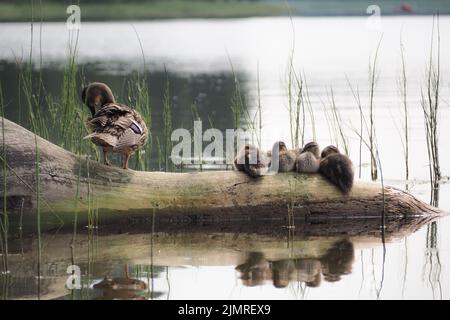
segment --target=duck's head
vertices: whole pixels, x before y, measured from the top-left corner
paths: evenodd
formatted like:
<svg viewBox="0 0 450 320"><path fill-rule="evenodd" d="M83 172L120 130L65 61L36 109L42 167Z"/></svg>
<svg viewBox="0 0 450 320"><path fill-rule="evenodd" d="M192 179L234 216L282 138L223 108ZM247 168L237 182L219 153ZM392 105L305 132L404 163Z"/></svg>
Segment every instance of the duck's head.
<svg viewBox="0 0 450 320"><path fill-rule="evenodd" d="M340 153L339 149L336 147L332 145L330 145L323 149L322 154L321 152L321 157L324 158L331 154L337 153L338 154Z"/></svg>
<svg viewBox="0 0 450 320"><path fill-rule="evenodd" d="M104 105L108 103L115 103L115 99L113 94L110 88L106 84L99 82L94 82L83 88L82 93L82 100L88 107L93 117L98 109L100 109Z"/></svg>
<svg viewBox="0 0 450 320"><path fill-rule="evenodd" d="M320 150L319 145L315 142L310 142L306 144L305 144L302 150L302 152L309 152L313 153L316 157L317 158L321 157L320 156Z"/></svg>
<svg viewBox="0 0 450 320"><path fill-rule="evenodd" d="M273 146L272 150L274 153L277 148L279 152L284 151L288 150L287 149L286 144L282 141L278 141L276 142L275 142Z"/></svg>

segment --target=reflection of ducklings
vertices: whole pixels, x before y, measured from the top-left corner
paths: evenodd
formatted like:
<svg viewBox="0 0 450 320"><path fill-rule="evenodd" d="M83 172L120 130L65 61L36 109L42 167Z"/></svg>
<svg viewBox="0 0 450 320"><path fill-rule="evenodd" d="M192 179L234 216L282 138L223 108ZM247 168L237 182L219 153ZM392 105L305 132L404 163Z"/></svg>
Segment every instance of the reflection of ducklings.
<svg viewBox="0 0 450 320"><path fill-rule="evenodd" d="M289 172L294 170L296 158L297 158L296 151L292 150L288 150L284 142L280 141L275 143L272 149L272 154L271 152L272 157L277 154L277 148L278 150L279 159L278 168L278 172Z"/></svg>
<svg viewBox="0 0 450 320"><path fill-rule="evenodd" d="M319 145L315 142L310 142L305 145L298 156L296 160L296 171L300 173L316 173L319 171L320 161L320 152Z"/></svg>
<svg viewBox="0 0 450 320"><path fill-rule="evenodd" d="M326 254L322 256L320 260L322 264L322 272L326 281L332 282L339 281L342 275L350 274L352 270L352 266L354 259L354 248L352 242L347 240L343 240L335 243L331 248L327 250Z"/></svg>
<svg viewBox="0 0 450 320"><path fill-rule="evenodd" d="M305 283L309 287L318 287L321 282L321 262L317 259L311 259L305 258L307 259L295 259L295 268L297 271L297 280Z"/></svg>
<svg viewBox="0 0 450 320"><path fill-rule="evenodd" d="M338 149L334 146L328 146L322 151L319 172L324 176L331 182L340 188L344 193L348 193L352 189L354 177L353 165L349 157L345 155L340 153Z"/></svg>
<svg viewBox="0 0 450 320"><path fill-rule="evenodd" d="M126 277L127 278L111 278L105 277L102 281L94 285L93 288L101 291L103 295L100 299L104 299L109 300L118 299L137 300L146 299L138 293L147 289L146 283L140 280Z"/></svg>
<svg viewBox="0 0 450 320"><path fill-rule="evenodd" d="M137 279L130 278L128 272L128 265L125 265L125 277L111 278L107 276L101 281L93 286L94 289L102 290L103 295L101 299L105 299L109 300L116 299L135 299L140 300L145 298L138 294L147 289L147 285L144 281Z"/></svg>
<svg viewBox="0 0 450 320"><path fill-rule="evenodd" d="M290 281L291 281L292 275L295 269L294 267L294 263L291 259L287 259L285 260L281 260L272 262L272 273L273 285L277 288L284 288L288 286Z"/></svg>
<svg viewBox="0 0 450 320"><path fill-rule="evenodd" d="M256 147L252 145L245 145L238 153L234 161L234 164L237 170L246 172L248 174L253 177L258 177L263 175L268 169L270 161L269 157L263 152Z"/></svg>
<svg viewBox="0 0 450 320"><path fill-rule="evenodd" d="M268 272L270 271L270 267L269 263L265 258L263 254L259 252L250 252L247 257L245 263L238 265L235 269L241 273L241 279L244 285L249 286L255 286L263 284Z"/></svg>

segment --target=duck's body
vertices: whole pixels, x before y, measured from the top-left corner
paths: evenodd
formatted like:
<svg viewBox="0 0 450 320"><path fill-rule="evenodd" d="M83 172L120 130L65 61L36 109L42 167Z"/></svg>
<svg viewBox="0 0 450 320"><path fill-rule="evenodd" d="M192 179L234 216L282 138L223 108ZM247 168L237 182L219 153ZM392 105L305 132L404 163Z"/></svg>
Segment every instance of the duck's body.
<svg viewBox="0 0 450 320"><path fill-rule="evenodd" d="M252 145L246 145L239 151L234 161L235 168L240 171L243 171L253 177L258 177L264 175L268 170L269 165L270 161L270 157L264 152L260 150L256 147Z"/></svg>
<svg viewBox="0 0 450 320"><path fill-rule="evenodd" d="M322 151L320 164L319 168L319 172L324 176L331 182L337 186L345 193L349 193L353 186L354 174L353 165L349 157L343 154L334 146L328 146Z"/></svg>
<svg viewBox="0 0 450 320"><path fill-rule="evenodd" d="M274 161L273 157L277 155L277 148L278 150L278 172L289 172L294 170L298 151L290 150L288 150L284 142L280 141L274 144L271 155L272 155L272 161ZM271 167L273 167L272 164Z"/></svg>
<svg viewBox="0 0 450 320"><path fill-rule="evenodd" d="M296 162L296 171L300 173L316 173L319 171L320 161L320 150L318 144L315 142L310 142L305 145L301 150L297 157Z"/></svg>
<svg viewBox="0 0 450 320"><path fill-rule="evenodd" d="M148 129L140 114L132 108L122 104L116 103L111 91L105 84L99 83L92 83L83 90L83 99L90 109L93 117L87 119L87 126L94 132L84 138L90 138L93 143L103 148L104 157L104 163L108 165L107 152L120 153L123 157L123 168L128 170L128 161L131 155L144 146L148 139Z"/></svg>

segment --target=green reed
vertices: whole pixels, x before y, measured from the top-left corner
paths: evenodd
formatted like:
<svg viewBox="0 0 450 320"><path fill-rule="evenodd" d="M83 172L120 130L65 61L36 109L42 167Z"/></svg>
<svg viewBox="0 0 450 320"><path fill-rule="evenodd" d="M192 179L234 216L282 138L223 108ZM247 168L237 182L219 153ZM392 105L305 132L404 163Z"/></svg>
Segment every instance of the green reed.
<svg viewBox="0 0 450 320"><path fill-rule="evenodd" d="M382 37L381 37L378 43L373 60L369 65L369 126L369 139L371 163L371 177L373 181L377 180L378 173L377 172L377 165L375 147L375 137L374 133L375 129L374 108L374 95L378 77L377 72L377 66L379 50L381 45Z"/></svg>
<svg viewBox="0 0 450 320"><path fill-rule="evenodd" d="M359 129L357 133L357 134L359 138L359 164L358 168L359 172L359 177L361 180L362 174L362 155L363 137L363 133L364 127L368 127L365 119L360 96L359 89L359 88L354 89L349 80L347 76L346 75L346 80L356 104L358 108L359 116Z"/></svg>
<svg viewBox="0 0 450 320"><path fill-rule="evenodd" d="M244 99L241 90L241 86L238 78L236 74L232 63L230 57L229 60L233 77L233 90L230 102L230 108L233 114L233 118L234 128L236 129L241 127L241 120L243 117L244 109L246 108Z"/></svg>
<svg viewBox="0 0 450 320"><path fill-rule="evenodd" d="M141 39L134 25L132 25L134 31L140 47L143 66L143 75L137 72L134 78L128 81L128 100L133 107L140 113L149 131L149 138L147 143L144 147L136 153L136 168L139 170L150 170L149 163L146 159L151 156L152 146L152 137L151 132L152 122L152 118L151 114L152 110L149 91L149 85L147 73L147 67L144 50Z"/></svg>
<svg viewBox="0 0 450 320"><path fill-rule="evenodd" d="M3 192L3 208L2 213L3 217L0 220L0 245L2 253L3 269L3 273L8 273L9 269L8 260L8 255L9 251L8 246L8 239L9 223L7 207L7 157L6 153L5 132L4 119L5 111L5 107L3 97L2 85L0 82L0 115L2 123L2 150L3 158L2 156Z"/></svg>
<svg viewBox="0 0 450 320"><path fill-rule="evenodd" d="M260 74L259 63L258 61L257 68L257 109L256 113L257 117L257 132L256 136L258 148L261 148L262 140L261 142L262 136L262 110L261 97L260 78Z"/></svg>
<svg viewBox="0 0 450 320"><path fill-rule="evenodd" d="M41 223L40 200L40 160L38 143L36 134L34 134L35 140L36 155L35 162L35 168L36 190L36 216L37 228L38 250L37 268L38 290L37 295L40 300L40 295L41 273L42 250L41 235Z"/></svg>
<svg viewBox="0 0 450 320"><path fill-rule="evenodd" d="M291 143L292 147L296 149L304 145L305 139L306 115L305 110L304 87L304 82L302 77L298 75L294 68L293 56L294 54L294 49L292 49L289 57L287 73L287 104L289 119L289 123Z"/></svg>
<svg viewBox="0 0 450 320"><path fill-rule="evenodd" d="M405 169L406 191L409 187L409 143L409 112L407 100L407 79L405 59L404 52L404 46L400 38L401 63L402 68L401 75L399 83L399 87L402 101L403 117L403 135L401 135L401 141L402 139L404 157L405 165Z"/></svg>
<svg viewBox="0 0 450 320"><path fill-rule="evenodd" d="M251 132L251 137L245 137L245 139L250 138L253 144L255 143L259 146L261 145L262 133L262 112L260 96L259 67L257 64L257 85L258 95L257 99L258 101L255 113L251 114L246 102L245 96L242 92L241 84L231 59L228 54L228 59L233 78L233 90L230 102L230 108L232 112L233 118L234 129L239 129L245 126L247 131Z"/></svg>
<svg viewBox="0 0 450 320"><path fill-rule="evenodd" d="M433 22L431 39L429 63L427 69L426 91L421 93L421 104L424 116L426 138L429 163L429 169L431 188L431 203L436 206L439 204L439 185L441 178L441 173L439 157L439 146L438 142L439 132L438 127L439 123L440 91L441 80L440 67L440 40L439 17L438 15L436 24L433 16ZM437 27L437 33L435 37L435 24ZM436 53L434 53L435 46L436 44Z"/></svg>
<svg viewBox="0 0 450 320"><path fill-rule="evenodd" d="M164 155L165 171L169 172L172 171L171 153L172 147L171 135L172 133L172 110L173 108L170 87L169 76L166 70L166 79L164 92L163 99L163 111L164 133Z"/></svg>
<svg viewBox="0 0 450 320"><path fill-rule="evenodd" d="M203 171L203 143L201 145L197 145L197 144L194 140L196 134L203 134L200 132L195 132L195 127L192 128L193 134L191 135L192 137L192 142L194 146L194 154L198 154L198 159L194 159L197 160L193 163L197 162L199 166L200 167L198 167L200 171ZM196 121L202 121L200 114L198 110L197 104L195 102L191 104L191 112L193 120L193 124Z"/></svg>
<svg viewBox="0 0 450 320"><path fill-rule="evenodd" d="M303 74L304 87L304 91L303 89L304 95L304 103L306 104L310 119L311 131L312 141L317 141L316 123L315 118L314 108L313 108L310 97L309 90L306 78Z"/></svg>
<svg viewBox="0 0 450 320"><path fill-rule="evenodd" d="M331 111L336 134L339 138L344 148L345 154L349 155L349 144L347 136L344 131L344 126L343 126L341 114L336 106L336 104L334 96L334 91L332 87L330 87L330 98L329 96L331 107Z"/></svg>
<svg viewBox="0 0 450 320"><path fill-rule="evenodd" d="M130 105L134 107L141 115L150 133L151 131L152 120L151 111L152 109L150 101L150 97L148 89L148 79L146 73L142 76L137 73L134 77L127 82L127 99ZM150 168L148 165L147 157L151 155L152 147L152 136L153 135L149 134L149 139L147 143L144 148L136 152L136 169L141 170L149 170Z"/></svg>

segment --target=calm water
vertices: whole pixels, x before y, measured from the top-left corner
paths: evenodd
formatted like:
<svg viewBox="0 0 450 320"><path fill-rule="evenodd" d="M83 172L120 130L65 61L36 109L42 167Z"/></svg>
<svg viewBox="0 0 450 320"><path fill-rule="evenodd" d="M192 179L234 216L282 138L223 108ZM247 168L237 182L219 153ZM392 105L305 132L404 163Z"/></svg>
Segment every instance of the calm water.
<svg viewBox="0 0 450 320"><path fill-rule="evenodd" d="M305 75L316 118L317 140L322 146L334 142L322 108L329 105L331 87L344 121L352 159L358 165L358 139L353 129L359 125L357 106L351 95L347 80L360 90L363 107L367 107L369 62L382 35L375 100L377 133L381 160L386 183L403 188L404 175L402 146L398 130L401 126L400 99L398 81L401 72L400 37L405 47L411 127L411 159L412 193L425 201L429 201L427 156L420 99L428 63L432 21L432 17L382 17L380 30L370 30L364 18L295 18L292 26L289 19L277 18L231 20L189 20L133 23L142 41L147 67L144 71L139 45L131 23L84 23L80 31L78 60L88 81L98 80L108 82L120 98L125 96L124 82L136 71L148 73L150 94L153 104L153 135L162 133L162 99L166 67L169 73L174 104L174 127L192 128L191 103L197 102L202 119L210 118L216 128L233 128L233 117L230 110L233 82L230 59L241 85L250 114L256 110L258 67L263 115L263 145L267 148L276 140L290 141L287 109L286 74L289 53L295 36L295 67ZM432 224L406 221L394 223L387 231L385 249L376 221L311 223L298 222L294 234L290 234L281 222L266 226L224 227L183 225L178 227L156 224L153 236L150 229L109 231L102 224L93 234L80 229L73 255L70 249L73 234L62 231L45 234L40 298L144 298L167 299L197 298L252 299L404 298L445 299L450 297L449 276L450 253L449 218L443 218ZM8 105L6 114L8 118L26 125L26 113L18 104L18 71L13 57L27 57L30 43L30 27L26 24L0 24L0 78ZM37 298L36 238L29 234L13 234L11 238L10 258L11 276L2 278L1 296L7 298ZM55 95L59 95L67 48L68 34L64 24L53 23L42 26L42 58L43 80L48 90ZM444 124L449 122L450 17L440 17L442 79L440 145L442 172L449 176L450 128ZM81 268L83 290L65 290L66 269L73 262ZM450 212L449 184L441 185L441 209ZM124 290L112 290L104 285L92 287L108 275ZM364 181L369 178L368 155L365 151L361 165ZM38 35L35 31L34 62L39 66ZM306 140L312 139L311 125L306 125ZM139 281L131 286L126 275Z"/></svg>

